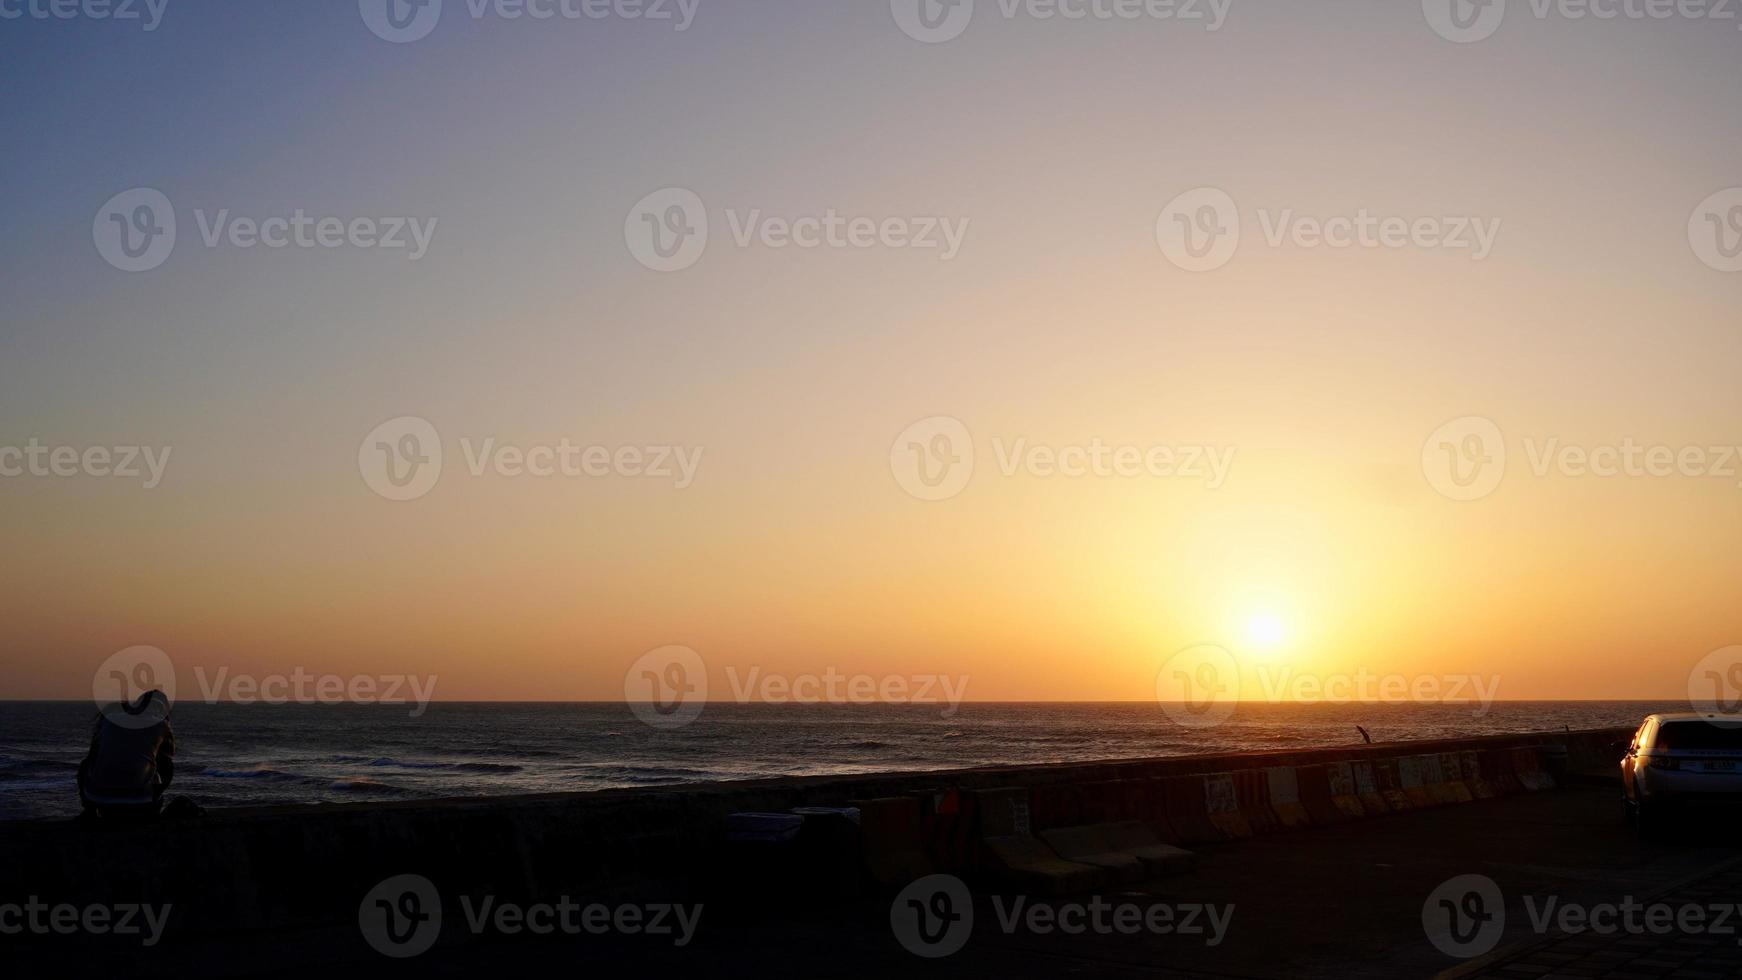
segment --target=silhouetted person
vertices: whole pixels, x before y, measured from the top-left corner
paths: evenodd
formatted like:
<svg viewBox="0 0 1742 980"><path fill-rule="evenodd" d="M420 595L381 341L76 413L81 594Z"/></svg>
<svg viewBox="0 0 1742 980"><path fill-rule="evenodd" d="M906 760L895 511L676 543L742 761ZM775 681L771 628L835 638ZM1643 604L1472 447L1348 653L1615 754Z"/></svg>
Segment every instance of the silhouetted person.
<svg viewBox="0 0 1742 980"><path fill-rule="evenodd" d="M89 752L78 769L78 787L87 817L93 815L107 821L138 822L153 820L158 816L162 797L174 778L174 738L169 722L170 704L163 692L155 690L142 695L135 703L116 702L103 708L94 722Z"/></svg>

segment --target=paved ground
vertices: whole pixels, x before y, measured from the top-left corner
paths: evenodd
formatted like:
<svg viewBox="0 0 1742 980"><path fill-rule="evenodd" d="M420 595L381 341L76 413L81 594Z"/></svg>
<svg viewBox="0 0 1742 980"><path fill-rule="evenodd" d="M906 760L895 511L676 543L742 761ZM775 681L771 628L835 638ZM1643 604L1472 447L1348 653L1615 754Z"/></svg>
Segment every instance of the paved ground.
<svg viewBox="0 0 1742 980"><path fill-rule="evenodd" d="M1474 980L1551 980L1558 978L1595 978L1599 980L1635 980L1639 978L1675 978L1679 980L1713 980L1742 977L1742 927L1733 912L1721 931L1680 927L1653 929L1647 911L1654 907L1667 909L1693 923L1696 915L1711 924L1719 907L1734 908L1742 899L1742 864L1734 862L1643 900L1635 930L1604 934L1589 930L1573 935L1560 932L1520 949L1489 958L1459 977Z"/></svg>
<svg viewBox="0 0 1742 980"><path fill-rule="evenodd" d="M1552 923L1540 934L1532 920L1549 901L1586 910L1633 897L1681 903L1742 902L1742 853L1731 823L1666 842L1639 843L1623 826L1612 788L1575 788L1314 828L1204 849L1194 872L1103 895L1106 904L1135 906L1137 916L1160 904L1183 918L1187 906L1233 907L1220 943L1176 931L1072 935L1030 928L1026 905L1022 924L1006 928L1010 896L975 894L973 923L959 952L937 959L919 959L895 940L886 899L829 909L796 895L760 908L708 905L696 941L681 950L666 942L580 938L448 940L453 913L435 949L411 960L388 960L368 948L354 929L155 950L130 962L101 964L106 975L392 976L519 976L630 970L709 977L886 977L895 975L997 977L1319 978L1341 980L1430 978L1453 968L1482 978L1621 977L1742 977L1735 936L1706 936L1673 929L1668 935L1558 937ZM1435 946L1435 937L1458 953L1487 958L1460 959ZM1042 900L1056 912L1072 900Z"/></svg>

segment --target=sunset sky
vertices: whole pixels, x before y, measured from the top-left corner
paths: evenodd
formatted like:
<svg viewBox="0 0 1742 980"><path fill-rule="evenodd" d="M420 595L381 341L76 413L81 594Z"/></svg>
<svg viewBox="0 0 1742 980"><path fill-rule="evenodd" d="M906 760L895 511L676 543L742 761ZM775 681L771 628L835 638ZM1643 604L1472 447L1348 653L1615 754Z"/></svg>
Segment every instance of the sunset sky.
<svg viewBox="0 0 1742 980"><path fill-rule="evenodd" d="M477 19L455 0L426 39L394 44L373 34L352 0L266 4L171 0L155 30L117 22L0 19L0 447L173 447L158 487L119 477L0 476L7 559L0 563L0 698L84 698L104 657L136 643L234 673L437 674L439 699L617 699L635 658L671 643L699 651L721 692L726 671L967 676L969 700L1143 700L1172 652L1206 641L1306 672L1500 676L1500 698L1684 698L1696 662L1742 640L1742 458L1722 472L1603 477L1532 467L1544 448L1742 446L1742 278L1696 242L1701 203L1742 183L1742 32L1735 21L1566 20L1517 3L1492 38L1464 45L1437 36L1419 4L1235 0L1219 30L1177 20L1042 19L983 0L960 37L933 45L905 35L888 3L700 2L687 29L641 19ZM206 245L200 224L227 217L435 218L427 251ZM497 445L700 449L693 478L470 475L466 453L492 437ZM945 220L965 230L958 249L739 246L735 221L827 215ZM1024 446L1211 447L1232 455L1225 477L1003 474L999 451ZM1336 248L1267 240L1268 225L1358 215L1499 222L1490 255L1450 247ZM1226 191L1242 219L1239 251L1215 271L1186 271L1157 245L1158 215L1198 187ZM385 500L359 470L366 436L401 416L427 420L442 440L442 478L418 500ZM120 272L94 242L106 202L133 187L160 190L176 211L177 246L158 269ZM693 267L653 272L625 239L637 202L667 187L691 190L707 207L709 244ZM909 426L938 416L961 421L974 445L972 478L949 500L918 500L891 463ZM1504 434L1505 478L1480 500L1451 500L1424 469L1436 429L1474 416Z"/></svg>

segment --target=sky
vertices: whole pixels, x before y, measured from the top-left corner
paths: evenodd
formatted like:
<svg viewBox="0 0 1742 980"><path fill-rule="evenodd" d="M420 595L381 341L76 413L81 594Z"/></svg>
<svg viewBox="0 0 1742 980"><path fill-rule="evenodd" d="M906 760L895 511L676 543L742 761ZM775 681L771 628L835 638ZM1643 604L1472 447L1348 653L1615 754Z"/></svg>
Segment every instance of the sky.
<svg viewBox="0 0 1742 980"><path fill-rule="evenodd" d="M0 501L7 530L0 582L0 698L85 698L105 657L138 644L164 649L177 666L245 674L434 675L446 700L618 699L642 654L675 645L698 652L716 692L742 674L966 677L969 700L1144 700L1178 650L1215 643L1241 660L1315 676L1496 677L1505 698L1684 698L1703 658L1742 642L1742 385L1742 118L1742 21L1716 18L1584 18L1517 0L1460 27L1427 4L1279 0L1095 5L984 0L917 19L916 1L603 4L539 19L464 0L384 19L380 0L261 3L173 0L133 21L91 17L103 4L0 3ZM80 454L63 477L47 462L57 447ZM281 248L252 241L276 217ZM141 476L112 473L133 448Z"/></svg>

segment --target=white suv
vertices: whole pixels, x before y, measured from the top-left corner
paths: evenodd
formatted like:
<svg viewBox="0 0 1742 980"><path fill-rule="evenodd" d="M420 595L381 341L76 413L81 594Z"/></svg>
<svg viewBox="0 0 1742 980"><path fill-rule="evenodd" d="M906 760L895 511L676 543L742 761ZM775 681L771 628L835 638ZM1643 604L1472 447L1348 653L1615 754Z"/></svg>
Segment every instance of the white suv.
<svg viewBox="0 0 1742 980"><path fill-rule="evenodd" d="M1686 712L1648 715L1638 731L1620 765L1627 814L1642 836L1649 836L1658 830L1667 810L1691 804L1742 799L1742 715L1721 715Z"/></svg>

